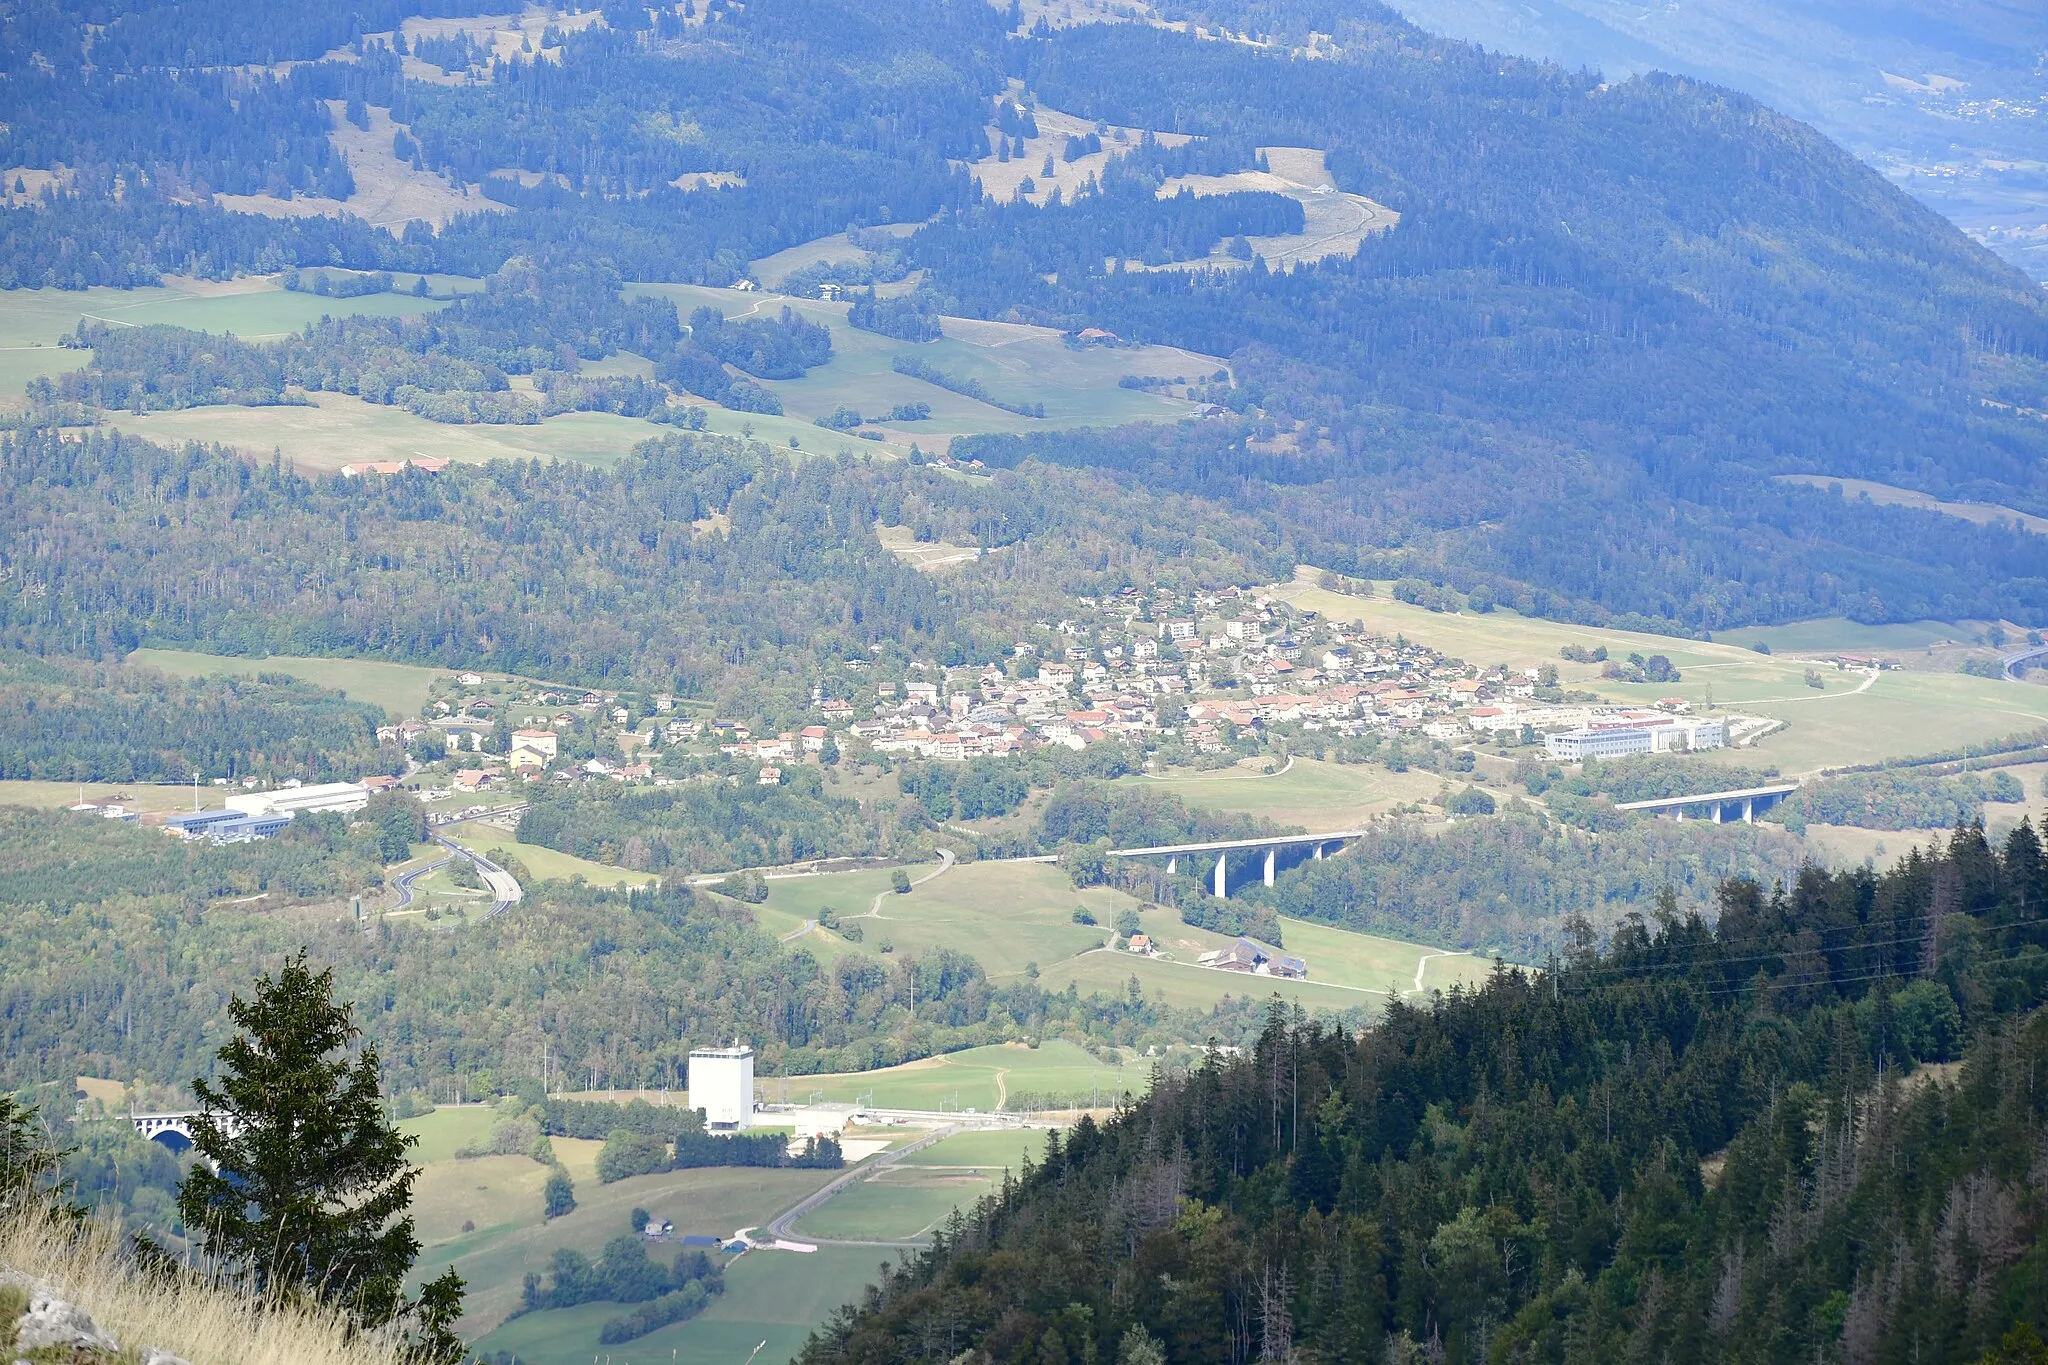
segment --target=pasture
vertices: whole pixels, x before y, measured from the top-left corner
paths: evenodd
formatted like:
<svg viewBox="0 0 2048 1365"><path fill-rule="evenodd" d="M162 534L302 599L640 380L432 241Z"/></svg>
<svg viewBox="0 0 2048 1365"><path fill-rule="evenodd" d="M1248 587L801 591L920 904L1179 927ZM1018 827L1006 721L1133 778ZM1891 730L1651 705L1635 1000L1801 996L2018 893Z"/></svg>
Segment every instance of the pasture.
<svg viewBox="0 0 2048 1365"><path fill-rule="evenodd" d="M935 1056L875 1071L825 1074L787 1078L789 1101L869 1104L879 1108L995 1112L1004 1108L1011 1093L1092 1097L1108 1105L1118 1093L1143 1094L1150 1086L1151 1062L1105 1063L1071 1042L1048 1041L1035 1048L1022 1043L998 1044Z"/></svg>
<svg viewBox="0 0 2048 1365"><path fill-rule="evenodd" d="M1342 765L1296 756L1283 773L1261 772L1265 762L1212 772L1190 771L1125 777L1120 784L1173 794L1192 807L1269 818L1283 826L1297 826L1312 832L1358 828L1375 815L1396 805L1432 797L1443 783L1437 774L1418 771L1396 773L1377 765Z"/></svg>
<svg viewBox="0 0 2048 1365"><path fill-rule="evenodd" d="M885 943L898 958L945 948L975 957L995 983L1015 982L1035 963L1041 987L1058 991L1071 982L1084 993L1124 994L1134 976L1146 995L1172 1005L1209 1007L1226 998L1279 996L1312 1008L1346 1010L1384 1004L1391 980L1412 991L1417 964L1436 949L1306 924L1284 928L1291 951L1298 933L1308 943L1309 981L1293 981L1220 972L1195 965L1200 954L1229 945L1233 937L1183 924L1176 910L1144 903L1123 892L1098 886L1077 890L1055 864L1035 862L964 863L900 896L889 891L890 872L880 869L771 880L769 899L754 910L761 927L829 962L849 954L878 957ZM1105 949L1115 915L1131 909L1164 956L1153 958ZM1445 986L1482 966L1469 959L1432 960L1424 987ZM842 932L804 926L828 906L836 912ZM1085 908L1097 924L1075 924L1074 908ZM848 941L843 930L858 925L861 941Z"/></svg>
<svg viewBox="0 0 2048 1365"><path fill-rule="evenodd" d="M906 1241L925 1238L944 1224L954 1211L1000 1190L1000 1168L940 1168L910 1165L882 1169L851 1184L795 1225L798 1237L845 1240Z"/></svg>
<svg viewBox="0 0 2048 1365"><path fill-rule="evenodd" d="M526 1156L456 1159L454 1151L487 1135L494 1111L482 1106L462 1106L399 1122L400 1129L421 1137L413 1158L424 1166L415 1191L414 1211L423 1248L416 1273L428 1277L452 1263L471 1286L463 1328L472 1334L498 1324L517 1305L523 1274L544 1273L556 1247L572 1247L595 1259L609 1239L630 1231L630 1209L639 1206L675 1224L679 1233L729 1235L739 1228L760 1223L831 1178L829 1172L742 1168L709 1168L636 1177L607 1185L598 1183L594 1164L602 1143L555 1138L554 1149L574 1182L578 1208L554 1221L543 1218L542 1192L547 1169Z"/></svg>
<svg viewBox="0 0 2048 1365"><path fill-rule="evenodd" d="M191 785L127 783L84 783L26 780L0 780L0 804L45 809L67 807L80 802L95 804L119 804L137 814L189 810L193 808L194 790ZM201 787L200 792L202 803L211 803L215 795L209 787Z"/></svg>
<svg viewBox="0 0 2048 1365"><path fill-rule="evenodd" d="M154 668L174 678L204 677L228 675L252 677L262 673L284 674L303 682L341 692L350 698L381 706L395 718L417 715L425 703L433 680L447 676L446 670L379 660L337 658L221 656L190 651L144 648L130 653L124 662Z"/></svg>
<svg viewBox="0 0 2048 1365"><path fill-rule="evenodd" d="M603 1322L625 1310L616 1304L596 1304L518 1317L470 1345L481 1355L508 1351L527 1365L587 1365L595 1357L618 1365L740 1365L751 1358L759 1365L787 1361L800 1349L810 1332L842 1304L856 1300L887 1254L875 1250L825 1248L809 1255L764 1251L750 1253L727 1264L724 1290L701 1315L617 1347L601 1347L598 1338Z"/></svg>
<svg viewBox="0 0 2048 1365"><path fill-rule="evenodd" d="M440 832L452 842L481 853L502 850L521 862L535 881L569 881L579 878L594 886L644 887L658 880L654 874L613 867L540 846L521 843L503 831L482 825L455 825Z"/></svg>
<svg viewBox="0 0 2048 1365"><path fill-rule="evenodd" d="M400 294L385 294L343 299L283 290L276 277L260 275L222 283L168 277L165 285L127 290L99 287L82 290L25 289L0 292L0 407L21 399L30 380L84 367L90 352L58 348L58 342L87 318L128 325L167 324L255 340L295 332L325 316L413 316L440 308L444 303ZM432 276L429 283L441 289L451 281Z"/></svg>

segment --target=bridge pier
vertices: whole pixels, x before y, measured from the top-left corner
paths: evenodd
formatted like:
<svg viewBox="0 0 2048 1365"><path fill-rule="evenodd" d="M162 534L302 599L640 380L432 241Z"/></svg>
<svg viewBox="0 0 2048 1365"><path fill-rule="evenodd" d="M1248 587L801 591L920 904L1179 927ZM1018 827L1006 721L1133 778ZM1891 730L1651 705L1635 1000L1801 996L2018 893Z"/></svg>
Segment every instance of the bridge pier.
<svg viewBox="0 0 2048 1365"><path fill-rule="evenodd" d="M1227 853L1219 853L1214 872L1213 885L1213 895L1219 899L1227 899Z"/></svg>
<svg viewBox="0 0 2048 1365"><path fill-rule="evenodd" d="M1714 824L1719 824L1723 823L1724 815L1724 808L1723 803L1716 801L1712 807L1712 814L1711 819Z"/></svg>
<svg viewBox="0 0 2048 1365"><path fill-rule="evenodd" d="M1263 886L1270 888L1274 885L1277 848L1267 848L1263 864Z"/></svg>
<svg viewBox="0 0 2048 1365"><path fill-rule="evenodd" d="M1169 856L1169 860L1167 866L1167 874L1170 876L1176 874L1177 864L1177 856Z"/></svg>
<svg viewBox="0 0 2048 1365"><path fill-rule="evenodd" d="M1324 856L1325 844L1317 843L1313 848L1312 860L1319 861L1323 860Z"/></svg>
<svg viewBox="0 0 2048 1365"><path fill-rule="evenodd" d="M1744 797L1742 801L1741 818L1743 823L1754 823L1754 797Z"/></svg>

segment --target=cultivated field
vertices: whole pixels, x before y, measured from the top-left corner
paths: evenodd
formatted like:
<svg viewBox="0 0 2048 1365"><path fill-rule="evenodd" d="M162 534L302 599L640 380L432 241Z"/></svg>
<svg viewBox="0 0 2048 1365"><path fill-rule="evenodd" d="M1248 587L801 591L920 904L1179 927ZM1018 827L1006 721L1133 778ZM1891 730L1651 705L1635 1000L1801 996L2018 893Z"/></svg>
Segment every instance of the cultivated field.
<svg viewBox="0 0 2048 1365"><path fill-rule="evenodd" d="M888 1167L854 1183L798 1223L795 1230L799 1236L844 1240L904 1241L924 1238L943 1225L954 1211L1000 1189L1000 1169L943 1169L924 1166Z"/></svg>
<svg viewBox="0 0 2048 1365"><path fill-rule="evenodd" d="M185 651L147 648L132 652L125 662L153 667L172 677L200 677L226 675L253 676L262 673L281 673L305 682L342 692L350 698L379 705L395 717L415 716L425 703L432 680L449 675L446 670L375 660L273 656L264 658L232 657Z"/></svg>
<svg viewBox="0 0 2048 1365"><path fill-rule="evenodd" d="M1265 762L1212 772L1177 772L1158 777L1136 776L1120 779L1125 784L1172 793L1191 806L1269 818L1284 826L1298 826L1312 832L1358 828L1374 815L1396 805L1433 796L1444 782L1438 774L1415 771L1397 774L1377 765L1342 765L1296 756L1284 771L1268 774L1260 771Z"/></svg>

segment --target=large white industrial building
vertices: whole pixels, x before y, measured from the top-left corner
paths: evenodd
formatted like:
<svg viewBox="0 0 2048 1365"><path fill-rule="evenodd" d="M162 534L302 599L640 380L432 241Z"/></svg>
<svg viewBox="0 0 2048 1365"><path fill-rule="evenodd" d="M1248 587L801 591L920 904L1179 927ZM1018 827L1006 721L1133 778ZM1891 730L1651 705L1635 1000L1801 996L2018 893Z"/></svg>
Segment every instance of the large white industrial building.
<svg viewBox="0 0 2048 1365"><path fill-rule="evenodd" d="M736 1044L730 1047L694 1049L689 1053L687 1078L690 1105L704 1114L707 1127L714 1131L743 1131L749 1127L754 1109L754 1053L750 1045Z"/></svg>
<svg viewBox="0 0 2048 1365"><path fill-rule="evenodd" d="M253 816L323 812L351 813L365 808L369 794L367 788L358 783L329 783L292 787L285 787L270 791L232 795L226 798L225 807Z"/></svg>

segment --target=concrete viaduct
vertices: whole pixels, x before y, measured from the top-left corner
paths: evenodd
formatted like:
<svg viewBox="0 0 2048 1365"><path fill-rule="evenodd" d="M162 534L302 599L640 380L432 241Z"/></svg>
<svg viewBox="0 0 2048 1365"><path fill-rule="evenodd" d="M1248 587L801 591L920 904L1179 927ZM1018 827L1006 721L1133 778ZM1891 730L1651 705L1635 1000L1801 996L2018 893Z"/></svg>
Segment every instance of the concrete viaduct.
<svg viewBox="0 0 2048 1365"><path fill-rule="evenodd" d="M1616 804L1616 811L1647 812L1661 817L1668 815L1680 821L1686 820L1688 810L1701 811L1700 817L1718 824L1735 818L1745 823L1752 823L1755 816L1774 807L1799 788L1797 781L1756 787Z"/></svg>
<svg viewBox="0 0 2048 1365"><path fill-rule="evenodd" d="M1308 850L1310 859L1321 860L1328 850L1362 836L1364 831L1355 830L1313 834L1284 835L1238 840L1212 841L1111 850L1109 856L1123 858L1166 858L1168 873L1176 872L1179 859L1215 855L1216 860L1211 877L1211 891L1217 898L1227 898L1231 855L1243 853L1262 853L1262 884L1273 886L1279 854L1284 850Z"/></svg>

